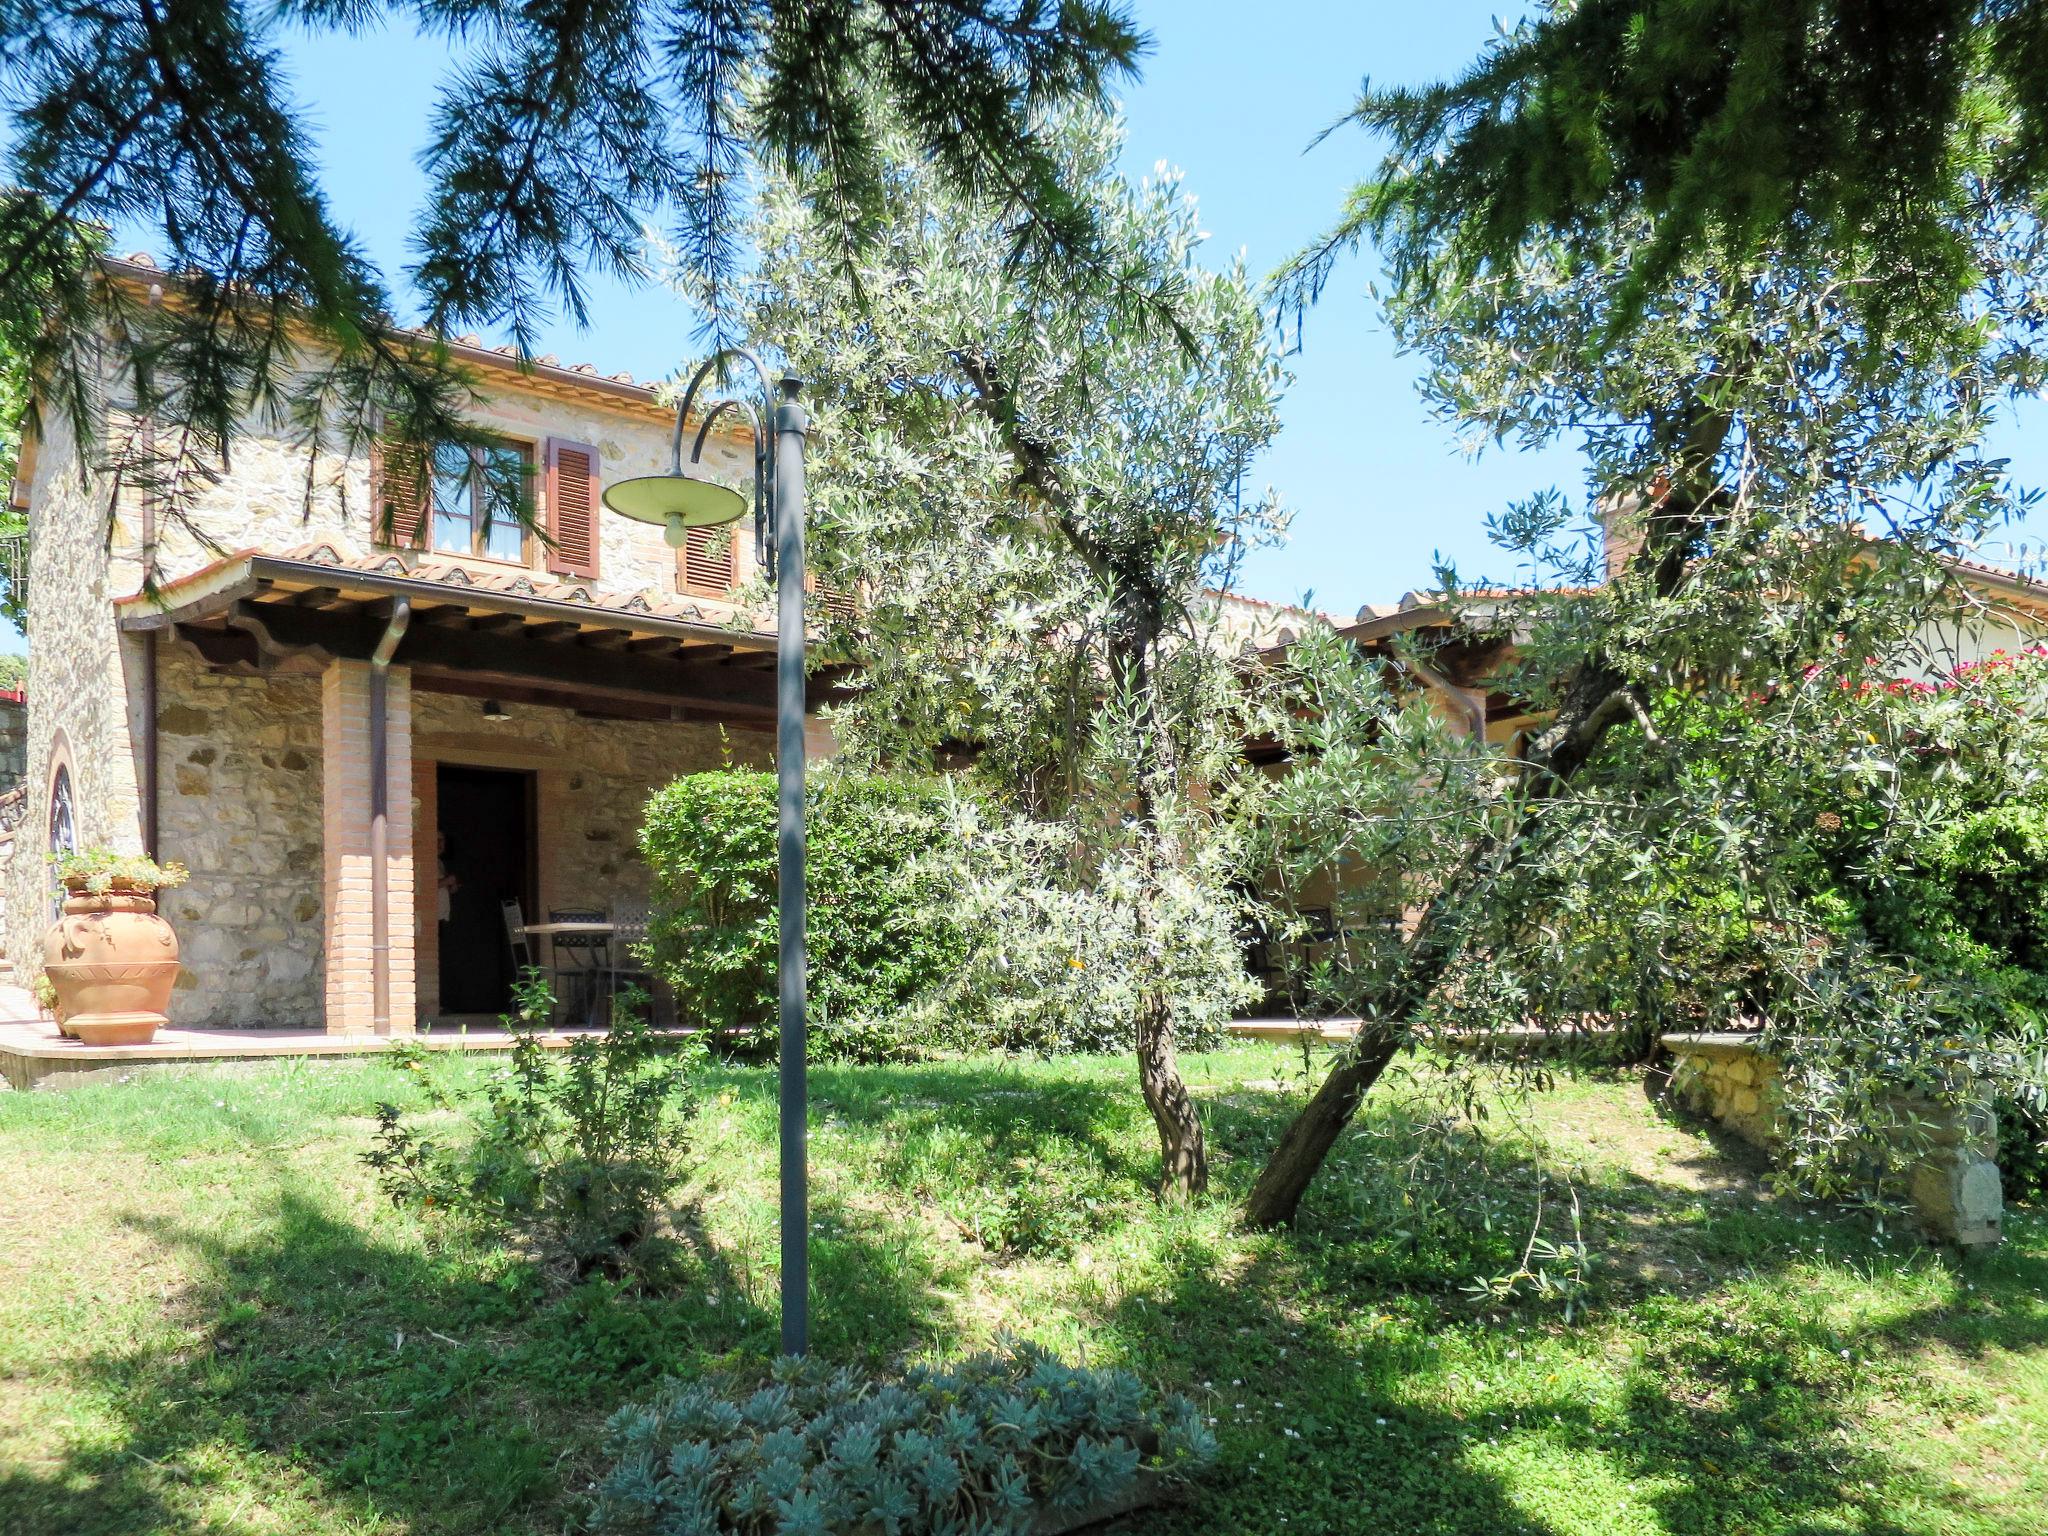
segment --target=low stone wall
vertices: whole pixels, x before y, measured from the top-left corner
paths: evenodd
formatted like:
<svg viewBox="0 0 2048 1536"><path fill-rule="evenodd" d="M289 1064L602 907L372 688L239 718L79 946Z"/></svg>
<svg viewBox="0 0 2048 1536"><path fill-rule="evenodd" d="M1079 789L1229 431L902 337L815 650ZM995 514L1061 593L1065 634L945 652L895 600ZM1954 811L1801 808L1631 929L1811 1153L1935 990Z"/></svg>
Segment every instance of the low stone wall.
<svg viewBox="0 0 2048 1536"><path fill-rule="evenodd" d="M1922 1100L1909 1105L1915 1119L1929 1127L1929 1147L1907 1178L1907 1196L1928 1236L1966 1246L1987 1246L2001 1241L2002 1201L1995 1118L1987 1102L1960 1108ZM1681 1107L1713 1119L1757 1147L1775 1153L1783 1140L1783 1074L1778 1060L1761 1049L1756 1035L1722 1034L1666 1034L1661 1041L1675 1059L1669 1094Z"/></svg>

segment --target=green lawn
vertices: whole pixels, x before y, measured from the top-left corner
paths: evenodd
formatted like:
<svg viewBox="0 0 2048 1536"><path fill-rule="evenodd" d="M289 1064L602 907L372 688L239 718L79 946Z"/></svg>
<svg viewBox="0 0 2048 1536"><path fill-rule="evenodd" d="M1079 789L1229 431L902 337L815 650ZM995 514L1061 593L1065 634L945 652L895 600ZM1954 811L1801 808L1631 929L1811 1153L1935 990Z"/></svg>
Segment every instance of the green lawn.
<svg viewBox="0 0 2048 1536"><path fill-rule="evenodd" d="M814 1074L815 1333L820 1350L882 1362L959 1350L1007 1328L1197 1395L1218 1421L1222 1462L1195 1502L1132 1527L1167 1532L1919 1533L2038 1536L2048 1516L2048 1220L2017 1213L1999 1253L1958 1264L1859 1219L1765 1198L1750 1166L1655 1112L1629 1077L1567 1081L1522 1123L1496 1111L1484 1142L1459 1133L1411 1179L1390 1173L1443 1141L1422 1128L1449 1100L1429 1075L1395 1084L1332 1166L1297 1235L1254 1239L1231 1229L1226 1200L1176 1213L1149 1201L1150 1131L1125 1061L821 1070ZM450 1242L382 1205L358 1156L377 1100L417 1098L417 1081L382 1064L203 1072L0 1101L0 1533L525 1533L570 1529L605 1414L665 1374L774 1348L774 1079L762 1070L723 1071L712 1081L683 1230L692 1254L676 1293L644 1299L597 1286L551 1295L519 1259ZM1241 1189L1300 1089L1300 1056L1265 1046L1188 1060L1209 1114L1222 1193ZM1539 1194L1550 1240L1573 1236L1572 1172L1592 1265L1552 1295L1490 1300L1467 1287L1517 1268Z"/></svg>

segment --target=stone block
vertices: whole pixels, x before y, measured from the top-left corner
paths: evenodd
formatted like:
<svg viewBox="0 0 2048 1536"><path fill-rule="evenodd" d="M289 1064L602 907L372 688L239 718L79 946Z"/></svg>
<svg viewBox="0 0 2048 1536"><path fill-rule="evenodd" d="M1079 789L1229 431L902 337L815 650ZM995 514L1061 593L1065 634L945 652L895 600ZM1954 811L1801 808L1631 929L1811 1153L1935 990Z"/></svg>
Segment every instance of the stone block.
<svg viewBox="0 0 2048 1536"><path fill-rule="evenodd" d="M1998 1166L1989 1160L1965 1154L1939 1157L1916 1168L1908 1181L1908 1195L1921 1224L1930 1236L1964 1246L1985 1246L2000 1242L2002 1222L2002 1192Z"/></svg>

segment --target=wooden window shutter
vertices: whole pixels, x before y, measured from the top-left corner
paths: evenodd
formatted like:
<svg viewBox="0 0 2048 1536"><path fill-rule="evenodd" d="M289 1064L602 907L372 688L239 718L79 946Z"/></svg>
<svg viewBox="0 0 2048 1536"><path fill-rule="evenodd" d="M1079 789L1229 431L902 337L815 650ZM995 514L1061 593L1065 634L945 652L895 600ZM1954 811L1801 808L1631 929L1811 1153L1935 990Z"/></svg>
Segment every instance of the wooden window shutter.
<svg viewBox="0 0 2048 1536"><path fill-rule="evenodd" d="M418 454L403 449L387 450L380 439L372 439L370 467L370 537L373 544L419 547L424 546L429 515L427 481Z"/></svg>
<svg viewBox="0 0 2048 1536"><path fill-rule="evenodd" d="M688 529L684 546L678 552L678 582L680 590L690 595L727 597L738 583L736 574L738 543L734 525Z"/></svg>
<svg viewBox="0 0 2048 1536"><path fill-rule="evenodd" d="M806 588L826 615L835 620L844 621L853 619L859 611L860 601L858 589L846 588L826 582L814 572L807 573Z"/></svg>
<svg viewBox="0 0 2048 1536"><path fill-rule="evenodd" d="M590 579L599 577L599 525L600 491L597 450L590 445L551 437L546 446L547 530L550 542L549 569L559 574Z"/></svg>

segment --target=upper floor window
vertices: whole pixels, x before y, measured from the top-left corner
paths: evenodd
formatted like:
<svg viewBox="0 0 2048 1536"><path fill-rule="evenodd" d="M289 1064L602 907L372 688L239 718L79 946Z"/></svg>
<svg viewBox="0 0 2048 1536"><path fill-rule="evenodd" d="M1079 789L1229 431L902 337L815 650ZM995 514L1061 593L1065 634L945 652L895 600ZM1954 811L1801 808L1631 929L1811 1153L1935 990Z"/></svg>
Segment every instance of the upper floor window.
<svg viewBox="0 0 2048 1536"><path fill-rule="evenodd" d="M523 443L501 442L479 447L442 443L434 449L430 489L432 545L438 551L523 562L526 554L526 524L521 514L530 507L533 466L531 449Z"/></svg>
<svg viewBox="0 0 2048 1536"><path fill-rule="evenodd" d="M722 598L728 596L738 583L738 542L735 524L689 528L684 545L677 552L678 589L685 594Z"/></svg>
<svg viewBox="0 0 2048 1536"><path fill-rule="evenodd" d="M599 575L601 486L598 451L593 445L549 437L543 445L499 439L480 446L439 444L426 456L376 445L371 460L371 538L374 543L531 564L540 563L538 546L552 575L593 579ZM532 526L537 489L545 511L544 534Z"/></svg>

